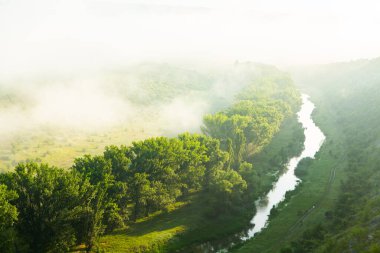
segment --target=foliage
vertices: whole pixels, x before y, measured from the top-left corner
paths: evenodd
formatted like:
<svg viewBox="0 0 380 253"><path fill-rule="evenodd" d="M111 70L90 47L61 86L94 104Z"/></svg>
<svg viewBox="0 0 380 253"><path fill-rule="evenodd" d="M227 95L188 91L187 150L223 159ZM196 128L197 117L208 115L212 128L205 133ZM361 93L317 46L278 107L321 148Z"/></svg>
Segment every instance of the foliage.
<svg viewBox="0 0 380 253"><path fill-rule="evenodd" d="M271 73L267 79L259 78L254 79L237 95L237 99L233 105L221 112L204 116L202 131L206 134L221 141L222 148L230 153L230 165L237 171L242 161L247 160L248 156L261 150L273 137L278 131L284 119L290 116L296 109L299 105L300 101L291 81L288 77L282 74L278 70L267 67L262 69Z"/></svg>
<svg viewBox="0 0 380 253"><path fill-rule="evenodd" d="M214 207L217 212L216 214L219 214L227 210L232 207L240 201L243 194L247 188L247 184L239 174L235 171L231 169L225 170L218 170L213 176L211 183L210 192L209 191L210 197L210 201Z"/></svg>
<svg viewBox="0 0 380 253"><path fill-rule="evenodd" d="M9 188L18 194L18 198L11 202L16 206L19 213L16 227L20 237L26 242L31 252L46 252L50 251L61 252L67 251L71 245L75 243L75 232L72 223L76 218L76 213L81 203L80 199L81 195L80 179L73 174L60 169L43 164L28 163L18 165L14 173L9 174L6 182Z"/></svg>
<svg viewBox="0 0 380 253"><path fill-rule="evenodd" d="M15 245L16 241L14 227L15 222L17 222L18 214L16 207L9 202L16 199L17 199L17 195L15 191L11 191L7 189L6 185L0 184L0 252L15 252Z"/></svg>
<svg viewBox="0 0 380 253"><path fill-rule="evenodd" d="M85 193L86 198L82 206L84 211L81 217L81 222L82 228L81 232L78 236L83 240L86 245L86 249L89 253L94 245L97 238L104 232L105 226L113 227L117 223L123 220L123 219L117 211L120 210L117 204L118 198L122 197L123 186L119 187L115 183L110 160L106 160L103 156L97 156L93 157L86 155L82 158L75 159L72 171L80 175L81 179L81 184L88 186ZM105 216L106 210L107 212L107 216ZM105 220L108 223L104 223ZM110 227L109 230L113 230Z"/></svg>

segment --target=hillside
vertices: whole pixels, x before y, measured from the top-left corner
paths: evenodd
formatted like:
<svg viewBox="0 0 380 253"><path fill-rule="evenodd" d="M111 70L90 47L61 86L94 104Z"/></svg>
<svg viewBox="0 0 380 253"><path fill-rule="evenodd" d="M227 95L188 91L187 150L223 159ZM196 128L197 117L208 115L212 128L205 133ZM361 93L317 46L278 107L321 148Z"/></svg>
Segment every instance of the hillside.
<svg viewBox="0 0 380 253"><path fill-rule="evenodd" d="M316 160L306 161L298 167L296 171L302 182L298 189L280 206L276 216L272 217L268 228L249 242L236 250L236 252L334 252L379 252L380 229L378 219L380 214L379 189L380 170L378 166L379 162L380 111L378 107L380 100L379 88L380 84L380 59L351 62L301 68L293 71L296 83L302 91L310 95L312 100L316 105L315 120L327 137Z"/></svg>

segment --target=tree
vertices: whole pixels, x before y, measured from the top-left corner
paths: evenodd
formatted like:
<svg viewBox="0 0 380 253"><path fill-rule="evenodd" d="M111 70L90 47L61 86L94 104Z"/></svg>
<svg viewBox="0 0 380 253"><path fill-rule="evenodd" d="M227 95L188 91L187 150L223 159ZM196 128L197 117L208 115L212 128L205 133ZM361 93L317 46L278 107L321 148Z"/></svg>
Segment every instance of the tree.
<svg viewBox="0 0 380 253"><path fill-rule="evenodd" d="M146 209L149 199L153 198L154 191L152 188L148 179L148 175L145 173L135 173L131 181L130 186L130 194L134 205L133 210L133 218L135 222L141 213L146 213L145 209Z"/></svg>
<svg viewBox="0 0 380 253"><path fill-rule="evenodd" d="M244 193L247 188L247 184L246 183L239 174L239 173L231 169L226 170L217 170L213 176L210 188L210 196L212 196L212 205L215 210L228 210L232 208L234 204L239 202L243 193Z"/></svg>
<svg viewBox="0 0 380 253"><path fill-rule="evenodd" d="M220 149L220 143L218 139L215 139L208 136L202 135L199 139L202 144L206 146L207 149L206 154L208 158L205 164L206 169L205 174L202 185L204 191L207 192L209 191L216 171L228 168L229 154L226 152Z"/></svg>
<svg viewBox="0 0 380 253"><path fill-rule="evenodd" d="M114 177L112 174L111 162L106 160L101 156L95 156L85 155L84 157L75 159L72 170L80 175L83 184L88 185L83 204L84 208L84 212L82 213L81 222L83 229L81 232L80 237L86 245L86 251L90 252L99 236L104 232L105 227L103 222L105 217L104 215L107 208L112 208L115 198L112 197L119 193L111 191L114 185Z"/></svg>
<svg viewBox="0 0 380 253"><path fill-rule="evenodd" d="M241 163L245 157L244 158L246 143L246 138L243 133L244 132L240 131L236 133L234 152L235 157L234 158L234 162L232 168L236 170L239 168Z"/></svg>
<svg viewBox="0 0 380 253"><path fill-rule="evenodd" d="M8 190L6 186L0 183L0 252L15 252L16 250L15 245L16 238L14 227L14 225L17 220L18 213L16 207L9 202L17 199L17 195L15 191Z"/></svg>
<svg viewBox="0 0 380 253"><path fill-rule="evenodd" d="M182 145L182 152L180 161L179 174L182 185L182 194L186 195L190 190L198 190L201 188L206 169L206 164L209 160L209 157L207 155L207 148L200 135L194 134L185 133L178 136L178 138Z"/></svg>
<svg viewBox="0 0 380 253"><path fill-rule="evenodd" d="M207 135L217 139L222 140L228 137L226 134L226 130L225 127L226 123L229 119L229 117L223 113L218 113L214 114L209 114L204 116L203 121L204 126L202 126L202 132Z"/></svg>
<svg viewBox="0 0 380 253"><path fill-rule="evenodd" d="M106 148L104 154L104 158L111 163L111 172L115 180L109 190L109 195L112 199L111 203L107 206L104 218L104 224L107 224L106 232L109 232L117 228L123 227L125 223L128 219L128 209L127 207L129 199L128 190L128 182L131 176L130 165L131 162L128 156L128 148L124 146L119 147L111 146Z"/></svg>
<svg viewBox="0 0 380 253"><path fill-rule="evenodd" d="M230 154L233 154L232 159L231 165L237 168L244 155L246 142L246 138L245 134L252 120L251 117L237 114L229 115L222 113L218 113L214 115L206 115L204 118L204 126L202 129L204 133L214 138L217 138L221 141L223 150L227 150ZM233 152L230 151L231 145L233 149Z"/></svg>
<svg viewBox="0 0 380 253"><path fill-rule="evenodd" d="M20 236L28 245L31 252L45 252L49 251L60 252L66 252L75 242L75 232L72 226L73 221L77 218L75 215L77 208L81 204L79 195L80 181L70 173L55 167L51 167L46 164L27 163L25 164L20 164L16 167L15 172L9 175L8 187L15 192L19 197L13 201L19 212L17 227Z"/></svg>
<svg viewBox="0 0 380 253"><path fill-rule="evenodd" d="M131 195L142 191L144 198L139 202L135 212L134 218L137 218L136 214L140 214L142 206L144 208L146 216L149 212L162 209L165 205L158 202L161 200L165 200L165 204L174 203L177 197L181 196L181 182L179 172L181 164L181 157L183 154L183 148L181 143L177 138L170 139L163 137L153 138L138 142L134 142L132 147L130 148L131 162L130 168L132 175L131 180L129 183L132 191ZM144 195L146 190L150 190L147 192L154 192L155 198ZM137 184L133 181L137 179L145 184ZM132 196L133 200L136 205L136 196Z"/></svg>
<svg viewBox="0 0 380 253"><path fill-rule="evenodd" d="M127 182L130 175L130 171L129 167L131 162L129 157L127 155L128 151L128 147L122 146L119 148L115 146L110 146L105 148L104 154L104 158L111 163L111 167L112 173L115 178L116 181L125 182Z"/></svg>
<svg viewBox="0 0 380 253"><path fill-rule="evenodd" d="M232 168L234 164L235 156L233 145L233 143L231 139L229 137L227 140L227 151L229 155L228 163L228 167L231 168Z"/></svg>

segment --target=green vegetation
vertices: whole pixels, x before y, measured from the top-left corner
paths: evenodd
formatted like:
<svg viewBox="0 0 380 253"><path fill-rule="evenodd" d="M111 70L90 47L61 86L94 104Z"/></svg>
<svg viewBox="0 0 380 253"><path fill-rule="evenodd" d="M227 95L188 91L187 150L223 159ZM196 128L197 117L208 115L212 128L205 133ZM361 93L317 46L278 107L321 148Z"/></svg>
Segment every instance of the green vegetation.
<svg viewBox="0 0 380 253"><path fill-rule="evenodd" d="M15 171L3 175L1 181L20 196L12 201L19 211L18 220L15 226L19 236L31 252L67 251L69 247L78 242L83 242L86 246L86 252L92 251L96 239L105 231L111 231L124 225L129 216L128 204L132 204L131 213L131 219L135 220L141 217L147 217L152 213L158 211L166 211L180 196L185 197L189 192L209 189L211 195L216 197L220 206L229 208L230 203L226 200L233 199L243 193L244 183L239 174L224 167L227 154L219 149L218 141L205 136L184 134L176 138L154 138L135 143L130 147L108 147L103 156L93 156L86 155L75 160L71 170L66 171L42 164L28 163L18 165ZM202 170L208 177L192 173L193 170Z"/></svg>
<svg viewBox="0 0 380 253"><path fill-rule="evenodd" d="M0 185L0 237L1 241L0 246L0 251L4 252L6 250L14 247L15 237L15 232L13 228L14 224L17 220L18 213L16 207L12 205L9 201L11 201L17 198L17 194L13 191L9 191L5 185Z"/></svg>
<svg viewBox="0 0 380 253"><path fill-rule="evenodd" d="M331 151L336 159L342 161L341 172L344 176L339 188L336 200L326 216L327 222L323 222L326 232L312 250L319 252L340 252L344 251L369 252L379 252L379 225L377 221L379 213L379 191L378 182L380 182L379 159L378 152L380 132L378 126L380 122L378 106L380 99L378 88L380 77L378 70L380 66L380 59L366 60L343 64L337 64L318 69L313 71L316 79L322 74L327 79L320 79L321 83L316 87L311 89L316 98L324 101L323 110L333 110L337 113L332 120L335 124L336 128L341 134L333 136L332 140L341 142L342 154ZM319 92L313 91L317 87L319 88Z"/></svg>
<svg viewBox="0 0 380 253"><path fill-rule="evenodd" d="M64 252L70 249L90 251L103 250L115 252L158 252L189 251L200 243L236 232L243 228L251 216L254 199L265 192L274 178L275 169L266 170L272 158L272 165L284 164L291 150L284 150L289 147L288 139L302 136L291 128L296 124L293 115L300 102L299 97L288 77L274 68L266 66L259 66L267 77L251 78L232 106L220 112L205 117L203 130L206 135L185 133L175 138L157 137L134 142L129 146L108 146L102 154L93 155L87 154L74 160L74 164L67 170L33 162L20 163L15 170L1 175L1 200L6 208L2 211L8 222L1 222L1 234L13 233L5 252ZM261 169L253 168L255 157L264 162ZM281 142L280 148L274 144L274 152L266 148L273 138L273 143ZM287 131L275 137L283 122ZM263 93L260 95L243 95L254 90ZM301 142L298 138L290 146L299 147ZM249 69L255 65L245 64L245 68ZM224 118L219 122L213 119Z"/></svg>

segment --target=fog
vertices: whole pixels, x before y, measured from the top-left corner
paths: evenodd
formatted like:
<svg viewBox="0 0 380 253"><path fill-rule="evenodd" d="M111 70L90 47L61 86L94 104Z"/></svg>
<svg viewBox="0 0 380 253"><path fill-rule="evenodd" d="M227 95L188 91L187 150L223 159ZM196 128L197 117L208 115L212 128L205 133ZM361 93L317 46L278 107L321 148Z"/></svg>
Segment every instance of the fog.
<svg viewBox="0 0 380 253"><path fill-rule="evenodd" d="M247 71L243 64L226 66L221 69L197 67L162 64L147 63L140 65L134 65L110 71L102 70L77 74L56 74L38 75L20 78L9 79L0 83L0 171L10 169L19 162L37 159L64 167L70 166L74 158L86 153L96 154L102 152L106 145L128 145L134 141L156 136L174 136L183 132L199 132L204 115L222 109L230 104L237 93L244 87L255 72L255 67Z"/></svg>
<svg viewBox="0 0 380 253"><path fill-rule="evenodd" d="M176 68L179 65L155 64L147 64L126 67L120 71L100 71L78 75L56 76L49 74L45 77L17 79L0 84L0 137L23 130L33 130L42 126L51 128L94 131L101 131L116 126L131 127L129 126L141 127L141 120L155 123L163 134L174 135L184 131L198 132L204 115L229 104L254 72L248 71L243 67L231 65L217 70L206 70L201 67ZM168 87L161 90L161 85ZM209 71L213 73L202 74Z"/></svg>
<svg viewBox="0 0 380 253"><path fill-rule="evenodd" d="M205 114L227 105L244 85L246 77L241 69L233 67L233 63L248 61L261 62L282 66L298 64L320 63L376 57L380 54L380 35L377 31L380 21L380 3L374 0L352 1L315 1L245 0L235 1L197 0L189 1L159 0L155 1L109 0L0 0L0 141L2 150L9 150L16 137L21 141L30 135L47 134L61 138L63 132L53 133L45 129L52 129L72 133L83 131L87 133L113 131L114 135L109 142L122 140L112 129L128 129L128 141L158 135L173 135L185 131L197 132ZM168 81L159 75L151 79L145 77L151 70L138 67L144 64L167 63L171 66L178 66L178 74L173 79L174 83L206 85L210 87L174 94L159 101L153 101L152 91L164 96L172 90L158 91L148 83L155 79L163 85ZM187 76L192 70L199 76L200 82ZM221 75L207 76L208 72ZM153 73L162 71L159 66ZM223 76L224 72L232 72L228 75ZM133 74L138 69L139 75Z"/></svg>
<svg viewBox="0 0 380 253"><path fill-rule="evenodd" d="M60 166L70 166L72 159L84 153L96 154L103 151L105 145L128 145L134 141L156 136L174 136L183 132L200 132L203 115L222 109L233 101L234 97L248 82L253 74L261 75L254 65L237 64L208 68L192 65L144 63L111 70L102 70L77 73L54 73L9 79L0 83L0 171L10 169L16 164L27 159L39 159Z"/></svg>
<svg viewBox="0 0 380 253"><path fill-rule="evenodd" d="M296 0L286 1L274 0L206 1L142 0L108 0L0 0L0 69L1 77L13 74L53 71L68 72L107 67L145 60L170 61L207 61L213 63L223 61L246 60L277 64L321 63L372 57L380 55L380 36L376 29L380 23L380 4L377 0L349 1L337 0L308 1Z"/></svg>
<svg viewBox="0 0 380 253"><path fill-rule="evenodd" d="M177 99L154 106L137 106L133 104L121 94L112 89L112 85L107 83L101 78L97 79L90 79L56 80L47 82L37 81L32 84L23 84L19 82L13 87L6 89L3 88L1 101L3 106L0 106L0 123L1 136L23 130L31 130L43 126L47 126L53 128L63 128L93 131L103 130L116 125L127 125L138 117L149 117L143 114L145 111L153 112L150 116L150 120L159 120L166 123L171 120L172 124L180 126L180 129L193 129L197 125L207 109L206 105L200 106L198 101L188 101L185 106L186 97L182 99L178 98ZM131 93L144 97L144 91L131 88ZM160 112L154 116L153 111ZM174 126L167 129L175 129ZM136 85L135 81L132 85Z"/></svg>

